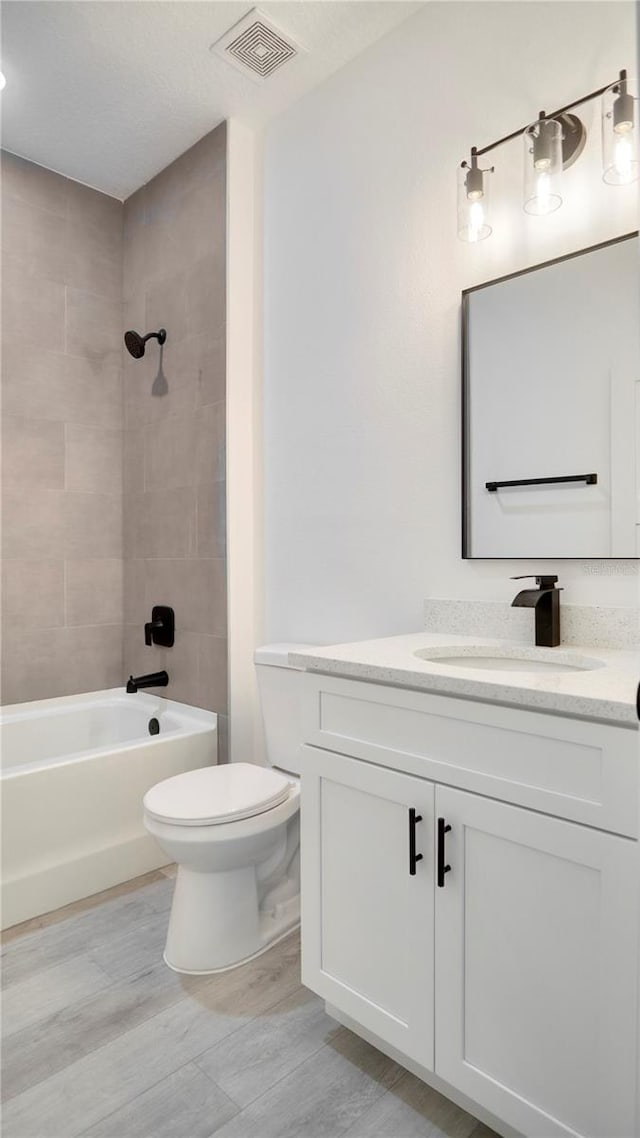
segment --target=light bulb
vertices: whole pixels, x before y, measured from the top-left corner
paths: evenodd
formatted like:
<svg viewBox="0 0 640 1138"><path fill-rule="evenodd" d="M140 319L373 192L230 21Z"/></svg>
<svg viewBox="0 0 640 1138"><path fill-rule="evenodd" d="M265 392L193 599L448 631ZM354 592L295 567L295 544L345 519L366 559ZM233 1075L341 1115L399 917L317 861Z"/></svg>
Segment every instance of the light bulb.
<svg viewBox="0 0 640 1138"><path fill-rule="evenodd" d="M550 179L548 173L543 172L537 177L536 193L538 204L538 213L543 214L550 212L550 202L551 198L550 191Z"/></svg>
<svg viewBox="0 0 640 1138"><path fill-rule="evenodd" d="M469 242L475 242L479 240L485 223L485 214L483 205L480 200L474 200L471 205L469 211Z"/></svg>
<svg viewBox="0 0 640 1138"><path fill-rule="evenodd" d="M638 127L639 115L638 111L639 97L637 80L628 78L626 71L621 71L618 81L604 92L602 98L602 130L603 180L610 185L628 185L638 180L640 173L640 140Z"/></svg>
<svg viewBox="0 0 640 1138"><path fill-rule="evenodd" d="M523 137L524 143L524 184L523 207L526 213L539 216L551 214L562 205L562 150L563 128L560 120L542 118L525 130Z"/></svg>
<svg viewBox="0 0 640 1138"><path fill-rule="evenodd" d="M633 147L631 141L625 134L621 134L616 140L614 148L614 166L617 174L621 182L628 182L632 180Z"/></svg>

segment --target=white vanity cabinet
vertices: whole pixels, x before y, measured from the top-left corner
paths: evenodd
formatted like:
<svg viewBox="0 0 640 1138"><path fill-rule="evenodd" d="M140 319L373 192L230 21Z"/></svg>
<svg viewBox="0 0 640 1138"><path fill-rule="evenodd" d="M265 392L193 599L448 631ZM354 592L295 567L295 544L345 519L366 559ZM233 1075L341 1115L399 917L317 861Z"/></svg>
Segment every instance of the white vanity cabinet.
<svg viewBox="0 0 640 1138"><path fill-rule="evenodd" d="M450 788L437 787L436 810L452 828L446 837L446 857L451 867L443 888L436 889L436 1073L524 1134L537 1136L574 1135L625 1138L635 1133L636 1025L634 994L637 894L634 884L635 844L627 839Z"/></svg>
<svg viewBox="0 0 640 1138"><path fill-rule="evenodd" d="M432 820L434 809L434 784L366 763L305 748L302 807L305 853L303 890L303 982L373 1032L431 1071L434 1063L434 905ZM409 862L413 835L415 843L413 865Z"/></svg>
<svg viewBox="0 0 640 1138"><path fill-rule="evenodd" d="M635 1138L638 1055L636 1035L637 913L636 849L620 806L620 789L635 790L638 769L636 732L311 674L306 677L302 795L303 981L350 1021L444 1090L451 1088L505 1124L505 1131L533 1138ZM514 755L514 785L491 769L500 764L499 732L504 730L507 750L518 722L553 753L564 774L549 775L546 757ZM578 777L572 801L569 784L562 787L571 821L560 816L557 781L573 769L581 747L599 774L588 797ZM477 741L490 726L495 748L485 759L489 794L480 792L476 779L483 774ZM598 798L615 833L576 821L581 809L591 816ZM367 726L367 705L383 729L374 740ZM621 785L606 788L607 772ZM450 744L459 728L460 751ZM473 789L464 789L465 771Z"/></svg>

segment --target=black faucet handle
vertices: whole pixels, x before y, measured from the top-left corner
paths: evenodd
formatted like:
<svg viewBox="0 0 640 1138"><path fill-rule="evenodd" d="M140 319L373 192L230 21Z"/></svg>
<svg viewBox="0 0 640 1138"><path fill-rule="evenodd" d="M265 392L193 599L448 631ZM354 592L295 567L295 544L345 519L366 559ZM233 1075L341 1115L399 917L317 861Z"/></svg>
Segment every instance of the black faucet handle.
<svg viewBox="0 0 640 1138"><path fill-rule="evenodd" d="M511 580L535 579L536 583L540 589L544 590L553 589L558 581L558 575L545 575L539 576L532 574L526 574L524 575L518 575L510 577Z"/></svg>
<svg viewBox="0 0 640 1138"><path fill-rule="evenodd" d="M164 627L164 624L162 620L153 620L144 624L145 640L145 646L151 646L154 639L154 633L161 631Z"/></svg>
<svg viewBox="0 0 640 1138"><path fill-rule="evenodd" d="M157 605L152 607L152 618L150 622L145 623L144 629L145 635L145 643L148 647L153 644L163 647L170 647L174 646L175 630L175 616L174 611L170 606Z"/></svg>

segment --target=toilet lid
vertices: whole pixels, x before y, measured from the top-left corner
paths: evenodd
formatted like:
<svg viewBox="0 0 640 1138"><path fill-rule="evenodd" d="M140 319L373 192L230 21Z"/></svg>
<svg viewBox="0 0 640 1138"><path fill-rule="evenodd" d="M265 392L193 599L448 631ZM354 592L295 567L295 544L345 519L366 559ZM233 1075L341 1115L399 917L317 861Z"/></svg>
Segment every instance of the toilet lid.
<svg viewBox="0 0 640 1138"><path fill-rule="evenodd" d="M155 785L144 796L144 807L148 814L161 821L185 825L212 825L250 817L268 810L278 805L288 797L291 787L289 780L274 770L246 763L231 763L226 765L201 768L174 776Z"/></svg>

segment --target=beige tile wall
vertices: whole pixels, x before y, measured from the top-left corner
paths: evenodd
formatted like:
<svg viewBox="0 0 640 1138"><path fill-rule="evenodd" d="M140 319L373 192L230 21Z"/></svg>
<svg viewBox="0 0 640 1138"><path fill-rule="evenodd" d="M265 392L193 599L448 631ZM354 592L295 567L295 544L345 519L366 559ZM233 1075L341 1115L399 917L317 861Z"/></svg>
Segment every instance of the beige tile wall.
<svg viewBox="0 0 640 1138"><path fill-rule="evenodd" d="M122 685L127 676L168 668L171 685L161 693L220 713L222 741L227 733L225 394L226 127L222 125L198 143L123 204L16 157L2 153L3 240L2 427L3 584L2 702L9 703ZM144 646L143 626L154 604L170 604L176 612L176 642L173 649ZM152 341L143 360L135 361L121 348L124 328L148 332L164 326L169 334L162 354Z"/></svg>
<svg viewBox="0 0 640 1138"><path fill-rule="evenodd" d="M151 341L142 361L124 357L124 433L125 669L135 675L166 668L170 676L169 697L216 711L222 717L221 738L226 738L227 691L225 489L225 301L226 129L224 125L209 134L124 204L124 327L144 332L167 328L167 341L162 351ZM176 613L176 642L172 649L144 646L143 628L154 604L170 604Z"/></svg>
<svg viewBox="0 0 640 1138"><path fill-rule="evenodd" d="M1 154L2 195L2 613L2 702L11 703L115 686L123 682L122 643L123 568L122 503L122 203L9 154Z"/></svg>

